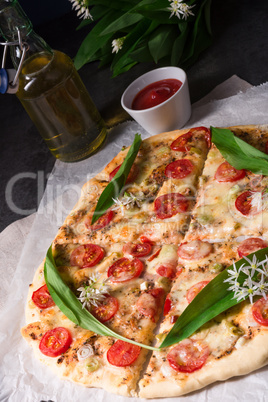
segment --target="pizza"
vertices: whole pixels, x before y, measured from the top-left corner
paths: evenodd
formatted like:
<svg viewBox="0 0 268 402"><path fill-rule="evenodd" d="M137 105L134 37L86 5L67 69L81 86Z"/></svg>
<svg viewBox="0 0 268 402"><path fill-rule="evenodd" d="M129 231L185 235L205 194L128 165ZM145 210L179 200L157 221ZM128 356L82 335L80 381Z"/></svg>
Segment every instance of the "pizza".
<svg viewBox="0 0 268 402"><path fill-rule="evenodd" d="M253 304L246 300L222 313L181 342L165 348L152 351L139 345L159 346L178 318L199 292L221 272L241 258L268 246L268 203L260 203L268 185L267 177L251 173L245 169L237 170L226 161L211 140L209 128L197 127L155 135L143 141L129 174L122 194L106 212L92 225L91 220L99 197L118 171L129 150L124 148L102 171L83 186L80 199L64 222L52 244L53 255L58 273L82 304L98 321L117 334L134 342L130 343L112 336L104 336L79 326L65 316L51 297L44 276L44 262L39 266L30 285L26 307L26 324L20 332L32 347L37 358L48 366L60 377L88 387L97 387L119 395L149 398L179 396L231 377L246 374L267 364L268 354L268 299L262 297L255 299ZM230 128L233 133L261 151L268 152L268 126L240 126Z"/></svg>

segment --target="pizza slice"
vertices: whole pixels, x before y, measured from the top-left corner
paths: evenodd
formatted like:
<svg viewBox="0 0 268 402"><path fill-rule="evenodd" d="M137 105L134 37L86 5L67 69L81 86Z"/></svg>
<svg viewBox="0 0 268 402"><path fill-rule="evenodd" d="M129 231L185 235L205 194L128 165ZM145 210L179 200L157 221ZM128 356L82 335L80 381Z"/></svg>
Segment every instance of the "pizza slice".
<svg viewBox="0 0 268 402"><path fill-rule="evenodd" d="M267 364L268 360L268 321L266 315L268 300L263 297L253 304L248 301L244 301L219 315L205 324L188 338L176 344L153 353L145 373L139 384L140 391L138 395L142 398L176 397L197 390L217 381L223 381L231 377L243 375L253 371ZM199 245L199 257L194 252L190 255L195 258L189 259L189 250L178 250L179 260L187 261L174 284L166 300L164 308L164 318L157 336L159 346L165 337L184 310L195 297L217 274L214 269L217 264L217 269L223 269L233 261L238 260L237 253L238 244L228 243L222 244L211 244L210 253L203 255L200 251L205 250L205 246ZM212 261L214 265L213 270L211 266Z"/></svg>
<svg viewBox="0 0 268 402"><path fill-rule="evenodd" d="M258 237L263 235L267 232L268 226L268 205L267 198L268 178L265 176L254 174L244 169L238 170L231 166L223 157L214 144L209 152L202 175L199 180L199 187L197 197L197 201L192 214L193 215L189 230L186 237L186 240L200 239L204 238L214 240L230 239L242 236ZM230 128L236 135L261 151L267 150L268 136L267 127L263 128L250 126Z"/></svg>
<svg viewBox="0 0 268 402"><path fill-rule="evenodd" d="M74 209L66 219L56 238L57 243L100 243L109 245L115 242L126 242L137 241L143 234L158 244L164 243L180 243L188 226L190 215L194 202L197 180L202 171L209 144L210 134L208 129L202 127L189 130L179 130L169 133L164 133L147 139L142 142L140 149L121 195L115 200L115 204L91 226L91 221L99 196L118 170L127 154L127 149L122 150L106 167L101 173L84 185L81 197Z"/></svg>
<svg viewBox="0 0 268 402"><path fill-rule="evenodd" d="M104 247L94 244L78 245L72 244L54 245L54 256L60 275L73 291L83 306L87 309L102 323L118 334L139 343L151 345L154 338L154 331L160 316L166 295L176 274L177 262L177 246L173 245L154 246L150 243L121 243L108 247ZM52 368L59 376L89 387L97 387L126 396L136 396L136 387L148 350L136 345L108 336L102 336L76 325L65 316L54 303L50 295L44 279L44 268L43 263L36 273L29 292L26 310L26 325L22 330L23 337L31 344L38 359Z"/></svg>

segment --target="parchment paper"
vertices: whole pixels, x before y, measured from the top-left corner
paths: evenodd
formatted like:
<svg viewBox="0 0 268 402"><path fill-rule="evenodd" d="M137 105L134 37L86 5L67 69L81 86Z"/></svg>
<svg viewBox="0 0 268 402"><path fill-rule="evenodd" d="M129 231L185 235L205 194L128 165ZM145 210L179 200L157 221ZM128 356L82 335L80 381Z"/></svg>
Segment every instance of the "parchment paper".
<svg viewBox="0 0 268 402"><path fill-rule="evenodd" d="M31 349L20 335L20 328L25 325L24 312L26 296L35 271L42 260L59 227L79 197L81 186L103 168L121 149L123 145L130 146L136 132L142 133L142 139L150 136L136 122L126 122L111 130L109 137L103 149L95 155L84 161L73 164L67 164L57 161L48 181L47 188L26 241L16 269L8 263L8 250L1 248L0 283L7 277L11 280L10 285L4 284L5 292L1 292L0 323L0 401L19 402L48 401L59 402L80 401L103 402L140 402L140 398L126 398L109 394L102 390L96 389L87 389L69 382L60 380L45 366L35 360ZM243 124L268 124L268 83L251 88L249 84L236 77L232 77L218 87L201 102L193 106L192 116L186 127L201 125L229 126ZM214 384L202 390L181 398L162 399L163 402L182 400L186 402L213 402L217 401L232 402L240 401L251 402L262 402L268 399L268 368L263 368L254 373L238 379L234 378L222 383ZM2 239L0 235L0 244Z"/></svg>

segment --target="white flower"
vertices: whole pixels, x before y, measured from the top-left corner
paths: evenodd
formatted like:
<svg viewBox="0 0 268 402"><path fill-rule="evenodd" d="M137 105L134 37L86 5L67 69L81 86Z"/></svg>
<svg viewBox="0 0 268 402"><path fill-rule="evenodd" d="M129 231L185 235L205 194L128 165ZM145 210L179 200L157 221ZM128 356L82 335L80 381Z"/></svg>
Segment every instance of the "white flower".
<svg viewBox="0 0 268 402"><path fill-rule="evenodd" d="M122 49L124 41L126 37L122 37L120 38L114 39L112 42L112 53L118 53L118 51Z"/></svg>
<svg viewBox="0 0 268 402"><path fill-rule="evenodd" d="M170 7L168 7L168 10L171 11L170 19L173 15L175 15L179 18L186 19L191 15L194 16L193 12L190 10L196 5L190 6L188 5L181 0L169 0L170 4Z"/></svg>
<svg viewBox="0 0 268 402"><path fill-rule="evenodd" d="M68 0L72 3L72 7L76 12L77 10L77 16L80 18L85 19L89 19L93 20L93 18L89 11L88 4L87 5L88 1L86 0Z"/></svg>
<svg viewBox="0 0 268 402"><path fill-rule="evenodd" d="M125 192L124 195L121 199L117 198L112 198L113 201L115 205L110 209L115 210L116 210L120 209L123 216L124 216L124 212L125 208L128 209L134 207L136 204L141 209L141 205L145 198L144 193L141 191L137 192L139 193L134 194Z"/></svg>
<svg viewBox="0 0 268 402"><path fill-rule="evenodd" d="M98 274L94 274L89 278L88 283L88 285L84 286L83 286L77 289L80 293L81 292L79 297L77 298L81 301L83 308L88 307L86 308L90 309L92 305L96 307L103 301L108 293L109 293L110 289L106 282L109 279L102 281L104 282L98 282L100 275Z"/></svg>

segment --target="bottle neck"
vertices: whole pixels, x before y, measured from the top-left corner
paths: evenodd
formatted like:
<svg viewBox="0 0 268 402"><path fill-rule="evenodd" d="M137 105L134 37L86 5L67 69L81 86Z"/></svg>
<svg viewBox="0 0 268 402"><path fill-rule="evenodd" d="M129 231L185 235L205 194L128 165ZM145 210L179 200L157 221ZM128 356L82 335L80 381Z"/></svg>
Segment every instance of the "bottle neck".
<svg viewBox="0 0 268 402"><path fill-rule="evenodd" d="M15 42L19 40L19 33L21 38L22 43L26 46L27 50L25 59L31 57L35 54L42 53L48 53L52 55L52 51L48 44L38 35L34 31L31 23L27 16L21 7L17 0L0 0L0 33L7 42ZM15 68L18 68L21 56L21 50L20 45L10 47L11 58Z"/></svg>

